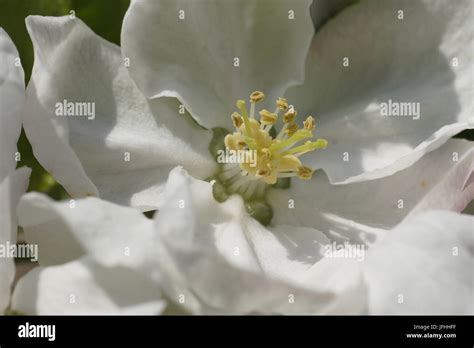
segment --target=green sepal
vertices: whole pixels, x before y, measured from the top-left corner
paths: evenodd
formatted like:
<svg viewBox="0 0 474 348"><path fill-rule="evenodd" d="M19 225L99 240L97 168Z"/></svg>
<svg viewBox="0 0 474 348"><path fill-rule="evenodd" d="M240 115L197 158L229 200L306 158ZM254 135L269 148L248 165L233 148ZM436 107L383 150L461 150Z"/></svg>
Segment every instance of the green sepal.
<svg viewBox="0 0 474 348"><path fill-rule="evenodd" d="M215 200L220 203L224 202L228 199L229 195L226 190L225 186L223 184L216 180L213 185L212 188L212 192Z"/></svg>
<svg viewBox="0 0 474 348"><path fill-rule="evenodd" d="M278 189L288 189L291 185L291 178L287 177L289 178L279 178L275 184L271 187Z"/></svg>
<svg viewBox="0 0 474 348"><path fill-rule="evenodd" d="M225 150L225 146L224 139L226 135L231 133L226 129L221 127L216 127L212 129L213 135L213 136L210 143L208 148L210 153L213 157L215 159L217 159L218 154L219 150Z"/></svg>
<svg viewBox="0 0 474 348"><path fill-rule="evenodd" d="M252 201L245 201L245 206L247 213L262 224L262 225L267 226L271 223L274 214L273 209L270 204L263 200L256 200Z"/></svg>

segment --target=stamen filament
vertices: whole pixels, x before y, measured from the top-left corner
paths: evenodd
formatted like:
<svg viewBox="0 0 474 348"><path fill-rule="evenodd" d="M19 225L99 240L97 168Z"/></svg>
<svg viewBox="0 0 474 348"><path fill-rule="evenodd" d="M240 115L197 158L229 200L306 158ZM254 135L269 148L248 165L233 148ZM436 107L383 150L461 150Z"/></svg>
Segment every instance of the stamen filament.
<svg viewBox="0 0 474 348"><path fill-rule="evenodd" d="M275 139L279 140L282 139L285 134L285 130L287 129L288 125L289 124L285 123Z"/></svg>
<svg viewBox="0 0 474 348"><path fill-rule="evenodd" d="M226 169L226 167L223 172L220 175L221 178L225 180L228 180L240 173L241 168L237 165L234 165L236 166L232 166L230 169Z"/></svg>
<svg viewBox="0 0 474 348"><path fill-rule="evenodd" d="M312 137L312 132L307 130L302 129L304 130L299 130L289 138L285 140L270 146L270 151L274 152L278 150L283 149L301 140Z"/></svg>
<svg viewBox="0 0 474 348"><path fill-rule="evenodd" d="M243 138L251 150L252 149L256 149L257 144L255 139L254 139L249 136L243 136Z"/></svg>
<svg viewBox="0 0 474 348"><path fill-rule="evenodd" d="M247 183L258 180L259 178L252 176L241 176L231 184L230 189L234 191L238 190L241 186Z"/></svg>
<svg viewBox="0 0 474 348"><path fill-rule="evenodd" d="M238 100L236 104L236 105L239 109L241 113L243 118L246 131L246 133L249 137L251 134L251 130L249 118L247 113L246 104L244 100Z"/></svg>
<svg viewBox="0 0 474 348"><path fill-rule="evenodd" d="M290 149L281 153L282 156L287 155L294 154L302 152L304 153L315 150L316 149L325 149L327 146L327 141L324 139L318 139L314 142L309 141L304 144Z"/></svg>
<svg viewBox="0 0 474 348"><path fill-rule="evenodd" d="M279 116L280 108L277 106L274 111L274 114L278 116L277 117Z"/></svg>
<svg viewBox="0 0 474 348"><path fill-rule="evenodd" d="M253 102L251 102L250 107L250 119L254 119L255 117L255 103Z"/></svg>

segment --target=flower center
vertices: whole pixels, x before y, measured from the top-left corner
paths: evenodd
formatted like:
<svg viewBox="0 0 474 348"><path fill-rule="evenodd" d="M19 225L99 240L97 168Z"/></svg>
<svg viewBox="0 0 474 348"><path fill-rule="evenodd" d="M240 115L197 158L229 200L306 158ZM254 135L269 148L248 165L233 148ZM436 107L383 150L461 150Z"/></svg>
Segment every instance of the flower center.
<svg viewBox="0 0 474 348"><path fill-rule="evenodd" d="M256 117L256 104L262 101L265 96L261 91L255 91L250 96L250 110L247 109L247 103L243 100L237 100L236 105L240 112L234 112L231 117L235 131L230 133L214 130L215 137L214 141L220 149L215 152L217 162L221 164L220 171L214 178L214 197L219 201L225 201L230 194L237 193L241 195L247 203L258 199L260 207L267 188L273 186L280 187L292 177L304 180L310 180L314 170L302 164L300 157L305 154L314 150L326 148L328 142L324 139L311 140L315 126L315 119L311 116L307 116L300 129L296 121L297 113L293 106L289 105L287 100L283 98L278 98L273 112L263 109L259 111L259 121ZM283 123L278 134L276 134L275 125L280 117Z"/></svg>

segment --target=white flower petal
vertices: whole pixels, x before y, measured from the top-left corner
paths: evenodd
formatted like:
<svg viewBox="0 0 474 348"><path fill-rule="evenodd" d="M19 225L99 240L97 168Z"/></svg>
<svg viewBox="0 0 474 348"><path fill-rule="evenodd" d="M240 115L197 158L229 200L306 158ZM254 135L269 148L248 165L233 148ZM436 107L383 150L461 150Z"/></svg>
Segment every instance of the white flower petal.
<svg viewBox="0 0 474 348"><path fill-rule="evenodd" d="M341 185L331 185L322 171L316 172L311 181L292 180L290 188L285 190L270 189L268 198L274 209L273 225L285 224L312 227L324 233L332 239L340 241L346 240L370 245L386 233L382 229L389 229L400 223L408 214L415 214L428 209L447 209L460 212L474 197L474 185L472 178L474 167L474 148L472 142L452 139L440 148L426 155L412 166L388 177L371 181Z"/></svg>
<svg viewBox="0 0 474 348"><path fill-rule="evenodd" d="M67 269L68 265L81 257L86 257L103 269L120 269L144 275L169 293L180 293L179 285L182 280L182 275L173 263L162 244L160 236L155 229L153 221L148 219L136 209L121 206L94 198L79 199L72 205L68 202L55 202L46 196L35 193L29 193L23 197L18 207L19 220L24 229L27 241L39 245L39 263L43 266L62 266L66 268L53 268L60 273ZM48 271L47 275L56 276L56 271ZM174 218L166 214L165 220Z"/></svg>
<svg viewBox="0 0 474 348"><path fill-rule="evenodd" d="M318 231L307 228L292 227L291 232L283 225L270 232L246 214L241 199L235 196L222 204L213 201L211 185L191 178L181 169L177 168L171 172L166 191L167 203L156 217L157 229L163 237L168 251L179 269L184 275L184 279L177 287L185 295L187 309L194 312L205 312L210 311L234 313L265 312L292 313L357 313L363 311L365 304L365 290L358 265L338 261L340 273L334 271L335 263L327 260L319 271L317 262L322 258L322 246L329 240ZM169 293L170 298L178 299L180 293Z"/></svg>
<svg viewBox="0 0 474 348"><path fill-rule="evenodd" d="M368 283L369 299L369 311L373 314L474 314L473 295L474 287L472 270L474 266L474 217L442 211L432 211L408 219L387 234L387 236L379 245L368 251L364 265L364 273Z"/></svg>
<svg viewBox="0 0 474 348"><path fill-rule="evenodd" d="M265 275L286 281L295 286L299 286L306 289L318 291L327 291L334 295L337 299L333 310L337 313L359 313L365 310L365 286L360 276L361 269L356 259L330 258L325 257L326 250L330 243L329 239L321 232L311 228L282 225L267 229L251 218L247 218L247 221L242 223L243 232L252 248L256 259Z"/></svg>
<svg viewBox="0 0 474 348"><path fill-rule="evenodd" d="M230 314L269 313L302 314L324 314L359 313L366 305L364 284L359 274L357 274L357 282L352 284L350 288L343 286L344 296L336 296L342 293L333 293L324 280L317 290L301 286L236 267L228 263L220 254L193 250L182 250L170 247L170 252L175 258L173 259L182 273L185 279L178 293L168 293L169 297L177 301L182 298L185 303L181 304L193 313L226 313ZM199 307L194 303L198 301ZM353 301L348 301L349 297Z"/></svg>
<svg viewBox="0 0 474 348"><path fill-rule="evenodd" d="M67 202L55 202L43 195L31 193L23 197L19 206L19 218L29 242L39 244L39 261L42 266L55 265L35 275L56 282L74 261L86 254L96 268L106 270L118 268L145 275L165 292L171 300L195 313L247 313L251 312L306 313L359 313L365 306L365 288L361 272L354 263L326 261L324 268L316 269L315 263L322 258L322 245L328 241L320 232L306 228L295 228L291 234L284 231L285 227L277 228L272 234L246 214L241 199L236 196L221 205L213 199L210 184L190 178L180 167L171 172L164 196L167 203L157 215L154 223L135 210L92 198L76 200L74 207ZM28 304L28 311L40 309L33 306L45 304L41 311L50 311L60 305L51 303L54 299L41 294L39 301ZM52 284L61 291L68 292L68 287ZM100 285L86 283L95 289Z"/></svg>
<svg viewBox="0 0 474 348"><path fill-rule="evenodd" d="M161 272L160 264L163 259L158 238L153 225L153 221L148 219L138 210L121 206L91 197L69 202L56 202L44 195L36 193L30 193L22 197L18 210L19 220L24 229L27 241L38 245L40 267L32 271L20 280L16 288L13 301L13 308L22 312L37 314L156 314L161 312L165 306L161 294ZM70 302L70 294L74 295L74 303Z"/></svg>
<svg viewBox="0 0 474 348"><path fill-rule="evenodd" d="M34 16L27 19L27 25L35 50L35 64L31 80L28 86L27 110L24 126L37 159L66 189L73 197L94 196L99 195L104 198L122 204L147 208L156 206L169 170L177 164L182 165L198 177L206 177L212 173L215 165L207 149L212 133L198 127L189 116L180 114L179 102L173 98L163 98L149 102L143 97L129 77L120 53L120 48L98 37L79 19ZM73 116L56 116L57 104L65 101L94 103L95 118Z"/></svg>
<svg viewBox="0 0 474 348"><path fill-rule="evenodd" d="M197 121L207 128L218 126L231 127L229 116L234 111L236 99L247 99L251 91L260 90L266 92L273 111L275 98L280 97L289 86L303 81L304 60L314 31L309 12L310 0L289 1L285 0L237 0L215 1L158 0L154 1L132 1L124 20L121 39L124 57L130 59L130 72L139 87L147 97L171 96L179 98ZM239 66L234 66L237 57Z"/></svg>
<svg viewBox="0 0 474 348"><path fill-rule="evenodd" d="M17 232L16 209L20 196L25 192L28 186L28 181L31 170L25 167L16 171L2 180L0 180L0 245L6 249L7 243L14 244L17 242ZM2 314L8 305L10 300L11 287L15 273L14 259L10 258L0 257L0 314Z"/></svg>
<svg viewBox="0 0 474 348"><path fill-rule="evenodd" d="M427 152L433 150L461 130L474 127L474 109L472 47L474 24L472 20L472 0L463 0L452 2L443 0L427 1L387 1L367 0L348 7L327 23L314 37L306 65L305 85L289 90L286 97L299 108L300 114L316 116L321 137L328 139L328 148L309 157L313 165L326 171L332 183L345 183L367 180L386 176L409 166ZM401 116L382 116L381 104L391 102L419 103L420 118ZM342 66L346 57L349 61L348 66ZM345 152L350 160L344 161Z"/></svg>
<svg viewBox="0 0 474 348"><path fill-rule="evenodd" d="M149 280L146 276L123 267L103 267L86 258L57 266L45 267L37 267L20 279L15 289L12 299L12 308L25 314L46 315L103 315L124 314L133 315L160 314L165 307L165 302L161 300L160 289L157 284Z"/></svg>
<svg viewBox="0 0 474 348"><path fill-rule="evenodd" d="M140 212L132 208L124 207L92 197L69 202L56 202L43 194L29 193L23 196L18 207L19 224L23 227L27 241L39 245L39 263L43 266L63 264L74 260L86 254L91 258L107 267L116 266L123 266L132 267L146 256L147 247L153 251L153 245L156 240L152 221L148 219Z"/></svg>
<svg viewBox="0 0 474 348"><path fill-rule="evenodd" d="M20 63L19 66L19 55L17 50L13 43L5 31L0 26L0 124L0 181L16 169L15 154L17 150L16 144L21 130L21 119L24 106L25 93L24 78L24 73Z"/></svg>
<svg viewBox="0 0 474 348"><path fill-rule="evenodd" d="M27 167L15 171L16 165L15 156L18 138L21 130L21 121L25 98L24 73L20 63L18 51L6 32L0 26L0 148L0 244L4 250L8 247L7 243L15 244L17 240L16 208L19 198L27 189L29 176L31 172ZM14 280L15 270L14 260L3 255L0 259L0 314L3 314L10 301L11 286Z"/></svg>

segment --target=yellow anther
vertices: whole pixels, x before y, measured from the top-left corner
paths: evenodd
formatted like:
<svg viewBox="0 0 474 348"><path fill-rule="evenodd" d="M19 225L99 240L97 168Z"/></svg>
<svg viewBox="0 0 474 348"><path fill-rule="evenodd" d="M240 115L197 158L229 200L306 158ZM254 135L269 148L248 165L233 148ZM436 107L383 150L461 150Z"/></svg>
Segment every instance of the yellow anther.
<svg viewBox="0 0 474 348"><path fill-rule="evenodd" d="M230 150L244 150L248 145L247 143L240 133L234 132L236 133L231 134L227 134L224 139L224 143L226 147Z"/></svg>
<svg viewBox="0 0 474 348"><path fill-rule="evenodd" d="M265 96L263 92L259 91L254 91L250 96L250 101L254 103L257 103L264 99Z"/></svg>
<svg viewBox="0 0 474 348"><path fill-rule="evenodd" d="M241 115L236 112L233 112L231 116L233 124L235 128L240 128L240 127L243 123L243 119Z"/></svg>
<svg viewBox="0 0 474 348"><path fill-rule="evenodd" d="M237 145L238 139L236 135L234 135L238 133L233 133L235 134L227 134L224 139L224 143L227 148L231 150L235 150L237 149Z"/></svg>
<svg viewBox="0 0 474 348"><path fill-rule="evenodd" d="M306 120L303 123L305 129L310 130L312 131L315 127L315 120L312 116L308 116Z"/></svg>
<svg viewBox="0 0 474 348"><path fill-rule="evenodd" d="M271 173L272 172L268 169L259 169L258 171L257 169L256 175L258 176L265 177L270 175Z"/></svg>
<svg viewBox="0 0 474 348"><path fill-rule="evenodd" d="M246 105L245 100L239 99L241 100L237 100L236 105L239 110L242 108L245 108Z"/></svg>
<svg viewBox="0 0 474 348"><path fill-rule="evenodd" d="M303 128L299 128L296 122L297 113L293 106L289 106L286 98L278 98L276 102L277 107L274 112L263 109L258 112L255 108L257 103L265 98L264 92L256 91L250 94L250 108L248 113L246 100L237 100L236 105L240 111L231 114L232 122L237 131L225 137L224 142L229 149L245 151L251 151L256 157L253 164L245 162L239 163L241 173L245 175L230 183L232 189L242 187L243 193L251 195L251 186L243 186L242 182L246 180L253 185L254 180L271 185L275 184L279 178L297 177L304 180L311 179L313 172L311 168L304 166L300 158L303 154L319 149L326 148L328 142L324 139L318 139L314 141L306 140L312 138L315 125L315 119L309 115L303 123ZM271 134L270 129L277 122L279 111L283 111L283 126L274 138ZM260 116L259 121L255 117L257 111Z"/></svg>
<svg viewBox="0 0 474 348"><path fill-rule="evenodd" d="M240 150L246 149L245 148L247 145L245 141L241 140L239 140L236 144L237 148Z"/></svg>
<svg viewBox="0 0 474 348"><path fill-rule="evenodd" d="M298 178L302 179L303 180L308 180L312 178L313 171L311 168L303 166L302 166L298 168L297 173Z"/></svg>
<svg viewBox="0 0 474 348"><path fill-rule="evenodd" d="M234 143L234 138L233 140L234 136L231 134L227 134L224 139L224 143L226 147L230 149L232 148Z"/></svg>
<svg viewBox="0 0 474 348"><path fill-rule="evenodd" d="M278 178L276 171L271 171L267 176L263 177L263 181L267 184L272 185L276 183Z"/></svg>
<svg viewBox="0 0 474 348"><path fill-rule="evenodd" d="M288 108L288 104L287 99L283 98L278 98L276 102L277 107L281 110L284 111Z"/></svg>
<svg viewBox="0 0 474 348"><path fill-rule="evenodd" d="M286 123L286 124L294 122L296 115L297 117L297 112L293 109L290 110L284 114L283 119L284 123Z"/></svg>
<svg viewBox="0 0 474 348"><path fill-rule="evenodd" d="M273 125L277 120L277 115L265 109L264 109L259 112L259 113L261 117L260 122L264 125Z"/></svg>
<svg viewBox="0 0 474 348"><path fill-rule="evenodd" d="M261 150L263 160L269 160L271 157L271 151L267 148L265 148Z"/></svg>
<svg viewBox="0 0 474 348"><path fill-rule="evenodd" d="M292 136L294 134L298 131L298 125L295 123L290 123L285 130L285 132L288 136Z"/></svg>

